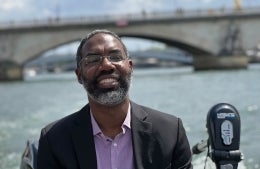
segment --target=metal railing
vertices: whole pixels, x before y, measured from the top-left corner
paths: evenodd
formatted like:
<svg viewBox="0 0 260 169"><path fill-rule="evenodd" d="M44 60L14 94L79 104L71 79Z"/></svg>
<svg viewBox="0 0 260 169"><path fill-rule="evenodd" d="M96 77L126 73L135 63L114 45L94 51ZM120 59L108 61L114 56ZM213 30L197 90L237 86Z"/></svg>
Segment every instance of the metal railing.
<svg viewBox="0 0 260 169"><path fill-rule="evenodd" d="M185 10L180 8L173 11L159 11L146 13L146 12L135 13L125 14L119 14L88 16L71 17L63 18L57 17L42 19L37 19L18 21L0 22L0 30L7 29L24 28L29 27L52 26L72 25L79 24L94 24L114 22L119 25L126 25L130 21L138 21L166 19L185 19L189 18L212 17L218 17L232 15L236 16L243 15L260 15L260 7L252 7L250 8L246 8L239 10L228 8L210 9L206 9L208 10L203 9Z"/></svg>

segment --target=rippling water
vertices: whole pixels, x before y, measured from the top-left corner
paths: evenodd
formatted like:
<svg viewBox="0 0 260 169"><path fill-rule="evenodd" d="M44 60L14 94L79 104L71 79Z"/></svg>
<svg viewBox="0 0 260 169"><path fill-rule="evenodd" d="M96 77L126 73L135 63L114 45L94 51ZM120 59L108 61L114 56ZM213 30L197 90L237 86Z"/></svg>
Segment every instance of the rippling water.
<svg viewBox="0 0 260 169"><path fill-rule="evenodd" d="M130 93L130 97L136 102L165 112L170 114L174 114L182 118L191 144L192 145L207 137L205 122L208 110L214 105L221 102L227 102L235 106L239 111L241 118L241 150L246 158L239 164L239 168L244 168L251 169L260 168L260 128L258 125L260 118L260 65L251 65L248 70L193 72L191 68L137 69L134 71L134 75ZM64 74L42 75L28 78L23 82L16 82L0 83L0 169L19 169L21 155L25 147L26 140L30 138L38 138L41 128L48 123L71 113L81 108L87 101L86 94L82 86L78 84L73 73L68 73ZM203 168L206 153L200 155L194 157L193 163L197 169Z"/></svg>

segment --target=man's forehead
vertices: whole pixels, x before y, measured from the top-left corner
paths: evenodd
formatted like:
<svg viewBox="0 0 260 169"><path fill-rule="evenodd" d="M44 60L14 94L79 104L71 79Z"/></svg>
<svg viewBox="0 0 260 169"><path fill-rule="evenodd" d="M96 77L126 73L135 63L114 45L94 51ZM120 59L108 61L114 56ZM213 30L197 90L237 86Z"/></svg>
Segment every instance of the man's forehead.
<svg viewBox="0 0 260 169"><path fill-rule="evenodd" d="M119 42L120 44L120 42L117 38L110 34L106 33L98 33L94 35L87 40L87 42L97 42L112 41Z"/></svg>
<svg viewBox="0 0 260 169"><path fill-rule="evenodd" d="M83 48L87 48L88 49L101 46L102 45L106 45L107 47L112 46L116 46L120 48L123 48L123 46L119 40L115 37L112 35L104 33L98 33L94 35L88 39L85 43Z"/></svg>

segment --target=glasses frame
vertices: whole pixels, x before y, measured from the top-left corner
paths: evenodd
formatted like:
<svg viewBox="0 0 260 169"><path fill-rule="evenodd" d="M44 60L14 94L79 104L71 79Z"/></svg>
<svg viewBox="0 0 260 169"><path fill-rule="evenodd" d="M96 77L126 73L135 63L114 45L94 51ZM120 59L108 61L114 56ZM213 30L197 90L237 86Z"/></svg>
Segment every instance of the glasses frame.
<svg viewBox="0 0 260 169"><path fill-rule="evenodd" d="M82 62L86 61L86 63L83 64L86 66L92 66L101 64L104 59L106 58L109 62L113 64L117 64L119 62L124 61L129 59L130 58L125 55L121 54L121 51L120 54L122 56L121 60L115 61L111 60L111 58L109 57L113 56L113 53L109 55L104 55L94 54L90 54L83 57L82 58L79 63L80 67L82 64ZM87 63L87 61L86 59L90 56L97 56L95 57L99 58L97 62L93 62Z"/></svg>

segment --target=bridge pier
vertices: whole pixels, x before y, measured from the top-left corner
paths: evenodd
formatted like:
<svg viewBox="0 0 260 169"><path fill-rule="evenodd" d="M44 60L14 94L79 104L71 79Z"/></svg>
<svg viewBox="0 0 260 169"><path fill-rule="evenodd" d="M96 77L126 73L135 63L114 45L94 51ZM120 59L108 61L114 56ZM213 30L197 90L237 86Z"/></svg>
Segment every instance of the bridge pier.
<svg viewBox="0 0 260 169"><path fill-rule="evenodd" d="M219 70L236 69L246 69L248 65L248 57L244 55L230 56L232 55L228 55L224 56L198 56L194 57L194 70Z"/></svg>
<svg viewBox="0 0 260 169"><path fill-rule="evenodd" d="M23 80L23 66L15 63L12 61L0 61L0 81L8 81Z"/></svg>

